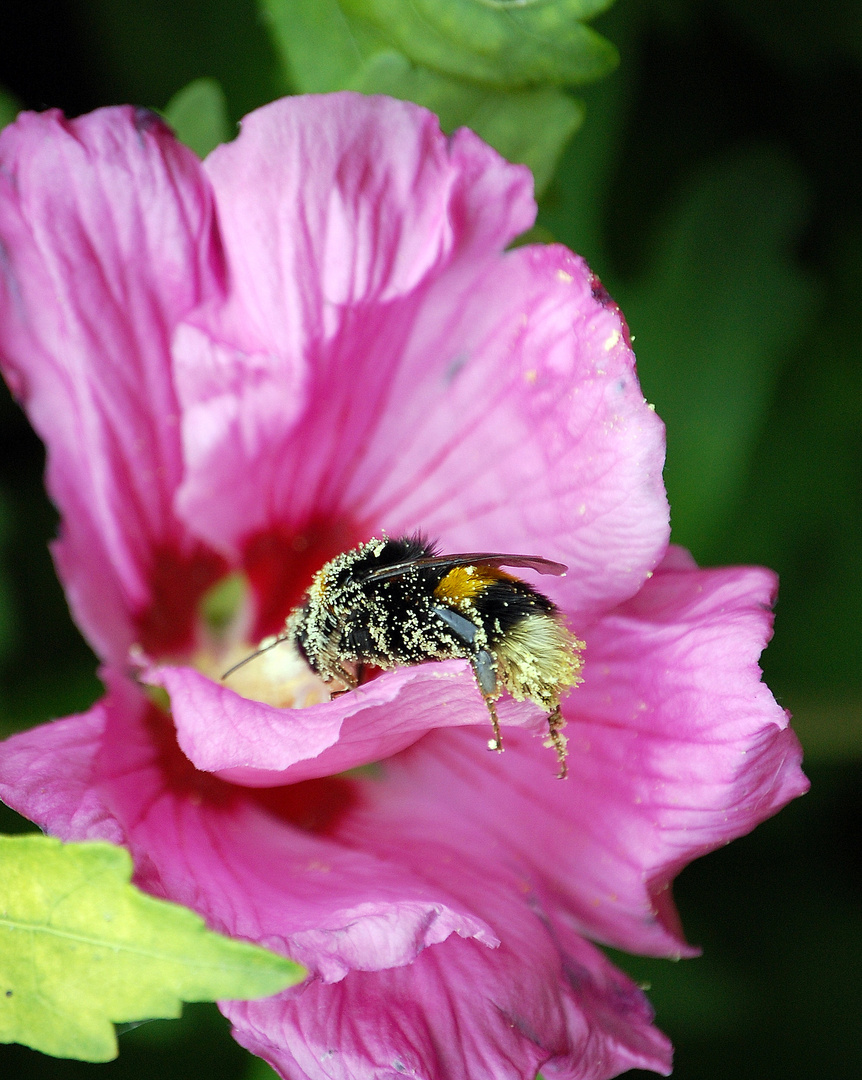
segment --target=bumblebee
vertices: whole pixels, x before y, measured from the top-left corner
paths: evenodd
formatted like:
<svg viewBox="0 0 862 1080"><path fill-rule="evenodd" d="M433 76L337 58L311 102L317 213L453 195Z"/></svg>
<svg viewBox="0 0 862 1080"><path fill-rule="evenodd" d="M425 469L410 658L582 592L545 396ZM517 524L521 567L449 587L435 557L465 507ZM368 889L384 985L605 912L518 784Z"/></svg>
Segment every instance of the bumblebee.
<svg viewBox="0 0 862 1080"><path fill-rule="evenodd" d="M569 632L553 602L526 582L503 571L501 567L527 567L544 574L563 575L565 565L534 556L476 553L440 555L426 538L419 534L410 537L373 539L333 559L317 572L302 604L291 613L275 643L290 639L315 673L327 681L340 680L350 689L357 687L365 664L385 669L459 657L469 661L490 715L494 736L488 747L503 750L495 702L505 689L517 700L531 700L548 711L549 737L546 744L557 751L561 777L566 776L566 746L560 704L561 693L580 682L582 643Z"/></svg>

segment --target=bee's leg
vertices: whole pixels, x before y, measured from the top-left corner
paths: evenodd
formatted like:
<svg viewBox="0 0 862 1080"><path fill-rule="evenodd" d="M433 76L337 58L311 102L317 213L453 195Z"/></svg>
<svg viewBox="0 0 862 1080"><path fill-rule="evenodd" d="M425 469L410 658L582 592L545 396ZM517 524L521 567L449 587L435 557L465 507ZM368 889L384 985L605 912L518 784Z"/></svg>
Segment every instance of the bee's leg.
<svg viewBox="0 0 862 1080"><path fill-rule="evenodd" d="M489 740L488 744L488 748L500 752L504 749L502 742L501 731L495 705L493 700L486 697L485 700L489 712L494 734L494 738Z"/></svg>
<svg viewBox="0 0 862 1080"><path fill-rule="evenodd" d="M553 709L548 716L549 736L545 741L544 745L556 751L559 767L558 778L562 779L567 776L567 738L563 733L565 722L558 704Z"/></svg>
<svg viewBox="0 0 862 1080"><path fill-rule="evenodd" d="M433 609L436 614L466 647L481 692L488 708L494 733L494 739L489 741L489 748L501 752L503 748L500 727L494 702L498 696L497 672L495 656L485 648L476 648L477 626L462 615L441 604Z"/></svg>
<svg viewBox="0 0 862 1080"><path fill-rule="evenodd" d="M494 734L493 740L489 740L489 748L502 753L503 747L500 726L494 702L498 694L497 688L496 665L494 657L488 650L480 649L471 660L475 675L489 712Z"/></svg>

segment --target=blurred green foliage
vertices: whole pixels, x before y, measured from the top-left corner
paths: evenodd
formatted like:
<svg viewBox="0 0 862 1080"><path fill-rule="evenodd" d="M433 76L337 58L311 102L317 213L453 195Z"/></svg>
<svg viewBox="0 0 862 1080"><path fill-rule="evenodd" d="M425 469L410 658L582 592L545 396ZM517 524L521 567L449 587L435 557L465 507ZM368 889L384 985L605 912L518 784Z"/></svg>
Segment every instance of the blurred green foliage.
<svg viewBox="0 0 862 1080"><path fill-rule="evenodd" d="M576 85L598 79L616 67L617 55L612 45L582 22L610 6L611 0L535 0L531 3L491 2L484 0L418 0L406 5L398 0L340 0L341 7L348 13L371 23L382 37L403 52L413 62L456 77L505 88L545 84Z"/></svg>
<svg viewBox="0 0 862 1080"><path fill-rule="evenodd" d="M525 34L512 23L513 5L486 4L485 0L451 0L443 5L435 1L424 8L399 3L395 20L387 3L376 0L260 0L281 61L286 90L305 93L349 89L394 96L418 103L436 111L446 132L461 126L469 126L510 160L530 165L540 192L549 182L563 149L583 118L582 104L556 85L567 82L585 82L613 68L617 55L611 46L578 23L570 23L573 37L558 40L558 67L548 67L547 38L569 7L585 17L607 3L583 5L579 0L545 0L519 13L534 11L553 24L539 36ZM416 31L417 21L428 28L426 35ZM459 19L463 30L452 35Z"/></svg>
<svg viewBox="0 0 862 1080"><path fill-rule="evenodd" d="M468 122L510 157L531 164L541 190L540 227L586 256L630 319L644 390L668 425L668 481L675 535L704 563L758 562L778 569L782 580L774 641L763 658L767 679L781 702L792 709L808 756L813 791L748 837L684 870L676 890L689 938L705 946L703 959L676 964L619 957L620 964L651 985L659 1022L677 1044L677 1080L853 1078L861 1075L859 972L862 968L862 648L862 374L857 326L862 299L862 174L854 164L862 131L862 9L856 0L623 0L592 24L622 55L617 72L572 97L566 86L483 80L480 66L463 67L463 50L476 48L473 31L458 36L454 65L381 14L388 5L356 0L171 0L31 0L0 26L0 84L28 107L58 105L72 112L126 99L164 109L189 143L202 152L246 111L285 91L346 87L401 95L438 109L446 129ZM0 722L7 730L85 707L98 694L93 658L68 619L45 546L57 526L41 489L41 449L14 405L0 402L0 602ZM123 1035L120 1060L99 1068L102 1075L262 1079L266 1070L233 1045L214 1009L194 1008L176 1025L156 1022ZM95 1067L53 1061L15 1047L0 1049L0 1072L18 1077L79 1077ZM439 16L470 7L438 2Z"/></svg>
<svg viewBox="0 0 862 1080"><path fill-rule="evenodd" d="M19 106L13 97L0 88L0 128L11 122L17 113Z"/></svg>
<svg viewBox="0 0 862 1080"><path fill-rule="evenodd" d="M204 158L218 145L229 140L232 135L227 115L227 101L219 83L209 78L198 78L190 83L171 98L164 110L164 116L180 140L192 149L200 158Z"/></svg>

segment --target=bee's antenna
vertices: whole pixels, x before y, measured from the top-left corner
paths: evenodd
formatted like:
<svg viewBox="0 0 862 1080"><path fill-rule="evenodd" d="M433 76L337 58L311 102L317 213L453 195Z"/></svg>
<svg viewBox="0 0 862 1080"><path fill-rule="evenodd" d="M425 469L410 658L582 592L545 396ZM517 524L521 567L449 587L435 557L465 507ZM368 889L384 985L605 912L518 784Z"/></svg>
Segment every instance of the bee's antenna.
<svg viewBox="0 0 862 1080"><path fill-rule="evenodd" d="M253 652L231 667L220 676L221 680L223 681L232 674L247 663L273 648L287 639L285 636L279 636L269 644Z"/></svg>

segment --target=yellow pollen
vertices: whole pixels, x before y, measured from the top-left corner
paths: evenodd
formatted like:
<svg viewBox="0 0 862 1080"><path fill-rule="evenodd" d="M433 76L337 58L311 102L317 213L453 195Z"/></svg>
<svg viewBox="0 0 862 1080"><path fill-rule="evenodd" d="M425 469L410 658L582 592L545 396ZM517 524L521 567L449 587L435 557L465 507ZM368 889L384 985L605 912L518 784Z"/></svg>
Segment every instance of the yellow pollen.
<svg viewBox="0 0 862 1080"><path fill-rule="evenodd" d="M453 568L444 576L434 590L434 595L437 599L456 604L473 598L483 591L485 587L495 581L509 576L495 568L467 566Z"/></svg>

